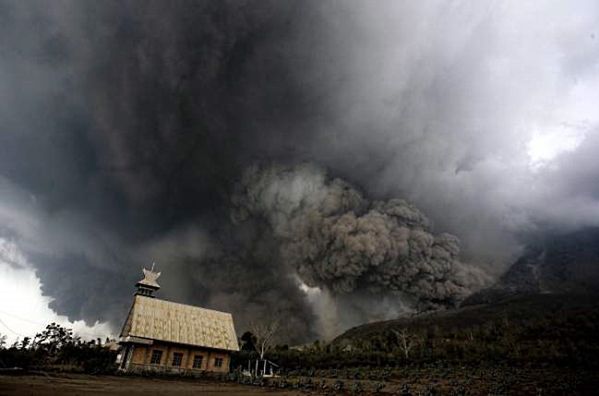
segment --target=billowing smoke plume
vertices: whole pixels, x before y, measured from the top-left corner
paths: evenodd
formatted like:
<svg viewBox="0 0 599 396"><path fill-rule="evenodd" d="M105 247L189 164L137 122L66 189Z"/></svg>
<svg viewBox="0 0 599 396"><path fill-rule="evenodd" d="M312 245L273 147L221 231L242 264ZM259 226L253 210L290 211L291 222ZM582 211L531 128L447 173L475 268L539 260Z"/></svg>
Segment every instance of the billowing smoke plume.
<svg viewBox="0 0 599 396"><path fill-rule="evenodd" d="M304 48L301 33L310 15L310 6L301 2L240 2L184 1L168 4L161 1L88 3L64 0L49 8L42 2L0 1L0 85L2 89L0 96L0 238L18 247L40 279L44 294L52 298L51 309L72 319L108 321L118 330L143 267L155 261L162 272L161 297L233 312L239 332L247 329L248 322L265 317L265 313L284 313L290 327L285 341L302 342L314 336L312 310L294 279L269 252L277 249L259 223L233 228L228 219L230 193L241 172L257 158L279 156L292 142L278 133L288 122L299 124L316 101L301 99L310 97L290 70L290 59L300 56Z"/></svg>
<svg viewBox="0 0 599 396"><path fill-rule="evenodd" d="M336 321L335 311L345 324L391 316L419 305L449 305L480 284L478 268L497 276L505 270L522 244L522 237L541 228L599 224L598 159L599 46L599 9L596 1L556 2L543 7L533 3L439 2L279 0L191 0L55 1L50 8L46 1L0 0L0 237L30 262L55 312L91 323L101 319L119 327L141 268L155 260L161 270L162 298L233 311L239 331L268 312L284 312L293 331L286 334L296 342L312 337L313 309L321 320ZM282 166L252 168L256 163L286 164ZM394 197L414 203L422 212ZM433 229L422 213L434 221Z"/></svg>
<svg viewBox="0 0 599 396"><path fill-rule="evenodd" d="M437 305L452 305L481 285L486 278L480 270L461 262L459 258L459 241L457 237L446 233L436 235L432 233L430 222L415 206L401 199L393 199L386 201L370 201L351 185L339 179L328 179L324 172L315 166L306 164L294 167L278 166L252 167L244 175L238 193L232 198L235 207L234 220L239 223L254 215L264 217L279 240L283 263L291 267L307 287L323 288L337 295L357 294L365 292L382 297L391 293L404 297L404 304ZM362 321L371 319L368 314L363 316Z"/></svg>

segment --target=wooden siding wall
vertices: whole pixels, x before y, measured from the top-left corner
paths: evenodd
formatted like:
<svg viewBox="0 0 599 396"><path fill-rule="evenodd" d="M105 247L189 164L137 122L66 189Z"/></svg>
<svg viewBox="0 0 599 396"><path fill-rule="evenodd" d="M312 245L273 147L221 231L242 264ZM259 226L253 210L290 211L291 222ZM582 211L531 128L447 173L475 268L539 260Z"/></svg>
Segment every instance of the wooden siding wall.
<svg viewBox="0 0 599 396"><path fill-rule="evenodd" d="M197 348L156 343L150 346L142 345L135 345L130 362L133 366L138 367L142 366L148 369L167 369L192 370L216 372L229 372L230 357L229 353ZM150 363L153 350L162 350L162 357L159 365ZM203 356L201 369L193 369L193 360L196 355ZM172 366L174 355L176 353L182 353L182 357L181 366ZM223 363L221 367L215 367L215 358L219 358L223 359Z"/></svg>

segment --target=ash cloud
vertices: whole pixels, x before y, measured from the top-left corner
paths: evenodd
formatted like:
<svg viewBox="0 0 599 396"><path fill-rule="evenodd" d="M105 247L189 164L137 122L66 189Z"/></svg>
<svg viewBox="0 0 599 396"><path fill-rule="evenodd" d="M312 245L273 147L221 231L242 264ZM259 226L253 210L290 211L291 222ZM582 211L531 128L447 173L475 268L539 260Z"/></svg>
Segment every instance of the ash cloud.
<svg viewBox="0 0 599 396"><path fill-rule="evenodd" d="M254 237L256 231L232 230L228 225L228 196L238 174L255 157L279 155L294 143L278 134L278 125L302 118L309 102L289 69L288 56L301 50L299 46L297 20L307 9L299 3L258 2L126 2L87 3L63 1L50 8L42 2L23 3L3 0L0 77L3 125L0 148L0 164L4 185L0 208L2 237L15 242L35 268L45 294L54 298L51 308L74 319L109 321L117 328L126 312L141 266L156 261L164 270L162 296L234 312L239 330L244 330L249 318L259 318L263 312L284 312L290 316L289 341L311 338L311 309L287 274L270 267L271 257L265 258L268 240Z"/></svg>
<svg viewBox="0 0 599 396"><path fill-rule="evenodd" d="M501 275L530 234L549 229L599 224L599 202L594 179L599 166L596 156L599 119L593 105L599 101L598 11L596 1L558 2L542 7L534 4L454 2L450 3L279 1L154 1L54 2L2 0L0 10L0 237L15 245L34 267L57 313L92 323L99 319L120 325L141 266L156 261L163 268L163 297L234 311L238 327L266 312L286 312L297 331L291 339L309 338L315 305L321 319L334 307L352 322L397 314L421 303L444 304L477 287L481 272ZM276 199L257 187L271 180L287 191ZM322 293L299 290L299 282L320 287ZM242 201L236 201L240 184L248 187ZM459 255L454 240L443 233L455 234L461 242ZM268 168L250 168L257 163L283 164ZM396 200L396 196L413 203L418 209Z"/></svg>
<svg viewBox="0 0 599 396"><path fill-rule="evenodd" d="M279 240L282 259L306 286L324 289L346 300L360 300L365 295L382 299L387 295L395 295L397 300L403 299L403 305L409 309L427 306L452 306L484 284L489 279L480 269L460 261L460 244L457 237L447 233L433 234L429 219L413 205L401 199L392 199L385 201L370 201L351 185L339 179L329 179L323 170L312 165L286 166L273 165L263 167L255 166L246 171L232 200L234 206L233 219L238 223L254 217L264 218ZM370 315L365 314L352 324L368 321ZM356 316L356 312L341 312L340 316L352 315Z"/></svg>

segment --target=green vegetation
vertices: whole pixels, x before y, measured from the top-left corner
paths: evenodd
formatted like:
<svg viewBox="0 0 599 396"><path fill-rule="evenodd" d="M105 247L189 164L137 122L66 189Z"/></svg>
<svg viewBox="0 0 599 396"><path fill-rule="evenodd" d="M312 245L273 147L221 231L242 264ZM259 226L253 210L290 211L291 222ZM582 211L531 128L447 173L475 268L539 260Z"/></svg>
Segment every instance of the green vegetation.
<svg viewBox="0 0 599 396"><path fill-rule="evenodd" d="M515 297L492 305L467 306L458 310L419 315L414 317L363 325L350 330L329 343L316 342L297 348L280 345L266 351L266 358L280 365L282 377L271 380L240 378L241 383L282 388L296 388L311 392L382 393L413 395L451 394L455 395L502 394L591 394L599 385L599 301L592 295L550 295L546 294ZM232 368L247 366L247 361L258 357L252 347L253 337L249 332L242 336L243 345L240 352L233 357Z"/></svg>
<svg viewBox="0 0 599 396"><path fill-rule="evenodd" d="M26 337L6 349L5 343L0 343L0 368L8 368L17 367L27 370L34 370L38 369L49 370L74 371L96 374L101 373L111 373L115 371L116 352L103 346L100 339L84 342L79 337L73 336L72 331L52 322L42 332L37 334L33 339Z"/></svg>
<svg viewBox="0 0 599 396"><path fill-rule="evenodd" d="M413 318L369 324L352 329L328 344L316 342L299 350L280 345L267 352L267 358L290 370L339 369L358 367L393 367L437 365L446 366L460 364L499 364L523 366L590 367L599 367L599 305L594 296L548 295L536 295L515 298L490 306L472 306L455 311L424 315ZM251 352L242 350L236 360L242 362L252 357Z"/></svg>
<svg viewBox="0 0 599 396"><path fill-rule="evenodd" d="M265 348L265 358L281 366L280 376L272 379L249 377L242 374L249 360L259 359L259 338L248 331L241 336L241 352L233 354L230 374L205 374L201 378L208 380L229 381L260 386L294 389L323 393L452 394L586 394L599 385L599 303L593 295L531 295L516 297L490 305L467 306L461 309L363 325L350 330L329 343L316 342L300 347L281 345ZM70 331L54 323L32 339L25 338L8 348L0 335L0 367L20 367L31 370L55 370L91 373L114 373L116 354L97 341L83 342Z"/></svg>

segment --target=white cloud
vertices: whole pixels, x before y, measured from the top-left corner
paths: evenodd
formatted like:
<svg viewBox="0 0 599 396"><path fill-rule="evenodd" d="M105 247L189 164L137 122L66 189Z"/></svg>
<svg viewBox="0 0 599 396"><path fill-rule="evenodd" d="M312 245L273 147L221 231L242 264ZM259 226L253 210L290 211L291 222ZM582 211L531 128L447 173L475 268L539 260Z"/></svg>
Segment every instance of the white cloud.
<svg viewBox="0 0 599 396"><path fill-rule="evenodd" d="M544 166L551 164L552 160L562 153L575 150L583 141L587 134L586 130L565 124L557 127L547 127L543 132L536 130L532 135L527 146L527 151L530 158L530 165L533 170L538 170Z"/></svg>
<svg viewBox="0 0 599 396"><path fill-rule="evenodd" d="M55 322L72 329L84 339L113 337L113 331L106 323L97 323L93 326L88 326L82 321L71 322L64 316L56 315L48 306L51 299L41 294L40 281L35 272L16 245L8 240L0 238L0 334L6 335L9 344L24 336L33 337L38 332L42 331L48 323Z"/></svg>

